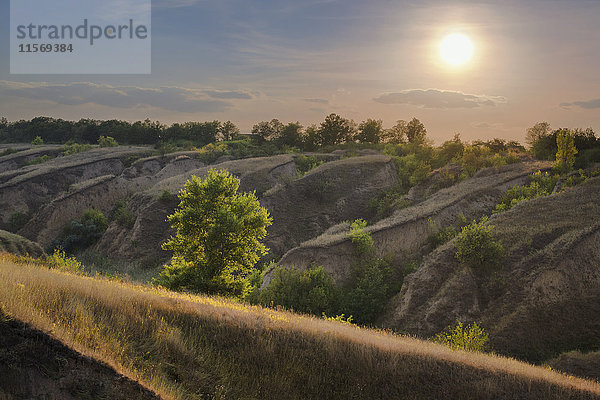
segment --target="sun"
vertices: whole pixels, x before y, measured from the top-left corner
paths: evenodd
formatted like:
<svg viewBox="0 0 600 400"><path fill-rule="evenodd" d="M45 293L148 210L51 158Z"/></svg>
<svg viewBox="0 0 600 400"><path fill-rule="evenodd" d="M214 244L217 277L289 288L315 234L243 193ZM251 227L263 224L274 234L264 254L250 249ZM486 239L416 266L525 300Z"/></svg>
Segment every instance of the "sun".
<svg viewBox="0 0 600 400"><path fill-rule="evenodd" d="M465 64L471 59L473 52L473 46L471 41L466 35L456 33L448 35L444 38L440 46L440 54L445 62L454 66L459 66Z"/></svg>

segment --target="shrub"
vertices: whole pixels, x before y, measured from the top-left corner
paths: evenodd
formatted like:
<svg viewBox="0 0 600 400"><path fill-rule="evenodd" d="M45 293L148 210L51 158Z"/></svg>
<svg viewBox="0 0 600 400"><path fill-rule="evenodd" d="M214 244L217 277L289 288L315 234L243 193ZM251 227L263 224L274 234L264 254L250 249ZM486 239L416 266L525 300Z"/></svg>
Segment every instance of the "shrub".
<svg viewBox="0 0 600 400"><path fill-rule="evenodd" d="M265 288L260 291L259 300L260 304L267 306L279 305L300 312L318 315L335 313L337 306L338 290L334 284L331 275L321 266L317 267L311 267L303 271L300 271L293 268L275 267L271 283Z"/></svg>
<svg viewBox="0 0 600 400"><path fill-rule="evenodd" d="M495 240L493 233L493 226L487 224L487 218L483 217L479 223L473 221L470 225L463 227L461 233L458 237L456 243L457 250L456 257L463 265L473 268L480 269L485 267L498 265L503 257L504 250L501 244Z"/></svg>
<svg viewBox="0 0 600 400"><path fill-rule="evenodd" d="M11 232L15 233L25 226L31 218L31 216L25 212L20 210L14 212L9 216L7 230Z"/></svg>
<svg viewBox="0 0 600 400"><path fill-rule="evenodd" d="M557 147L556 160L554 166L559 172L564 172L572 170L575 162L575 157L578 152L575 146L573 134L570 130L563 129L558 132L556 138Z"/></svg>
<svg viewBox="0 0 600 400"><path fill-rule="evenodd" d="M376 257L375 253L374 242L370 234L364 230L367 224L363 219L357 219L352 224L348 235L355 247L355 251L358 261L354 269L351 283L347 286L343 296L342 309L346 314L351 315L360 323L373 323L381 313L391 295L402 284L402 277L393 277L390 260Z"/></svg>
<svg viewBox="0 0 600 400"><path fill-rule="evenodd" d="M539 170L535 173L530 175L530 183L527 185L515 185L509 188L500 199L500 203L495 208L494 213L503 212L508 210L520 202L531 199L550 195L553 191L558 179L557 177L552 175L547 172L543 174Z"/></svg>
<svg viewBox="0 0 600 400"><path fill-rule="evenodd" d="M108 147L117 147L118 145L117 141L112 137L110 136L100 136L98 140L99 147L103 148Z"/></svg>
<svg viewBox="0 0 600 400"><path fill-rule="evenodd" d="M345 313L354 317L358 323L366 324L375 322L377 318L383 311L394 290L400 288L392 286L392 273L389 260L374 257L369 260L366 260L358 265L355 271L355 276L351 286L346 292L343 298L343 304L342 309ZM401 285L401 279L395 283Z"/></svg>
<svg viewBox="0 0 600 400"><path fill-rule="evenodd" d="M125 228L131 229L135 222L135 218L133 214L127 209L126 204L122 201L116 202L116 204L111 213L111 217L110 219L115 221L121 226Z"/></svg>
<svg viewBox="0 0 600 400"><path fill-rule="evenodd" d="M350 231L348 235L352 242L355 246L355 251L357 255L361 258L367 257L371 256L374 250L374 242L370 234L364 231L367 225L366 221L362 219L358 219L351 223L350 227Z"/></svg>
<svg viewBox="0 0 600 400"><path fill-rule="evenodd" d="M160 197L159 195L159 200L165 202L169 202L173 197L173 196L170 191L165 189L165 190L162 191Z"/></svg>
<svg viewBox="0 0 600 400"><path fill-rule="evenodd" d="M39 136L36 136L31 143L33 145L42 145L44 144L44 140Z"/></svg>
<svg viewBox="0 0 600 400"><path fill-rule="evenodd" d="M72 257L67 257L65 251L59 248L56 248L51 256L48 256L45 261L49 266L58 269L62 271L74 273L83 273L83 266L76 258Z"/></svg>
<svg viewBox="0 0 600 400"><path fill-rule="evenodd" d="M4 150L5 151L0 152L0 157L6 156L15 153L19 151L11 147L8 148Z"/></svg>
<svg viewBox="0 0 600 400"><path fill-rule="evenodd" d="M223 170L218 171L211 169L204 180L193 176L179 193L180 203L174 213L166 218L177 233L162 245L163 250L173 250L173 258L170 264L165 266L156 282L170 289L228 295L243 296L248 288L247 278L251 275L258 260L269 251L262 242L267 233L266 229L273 222L267 210L262 207L254 193L238 193L240 179Z"/></svg>
<svg viewBox="0 0 600 400"><path fill-rule="evenodd" d="M72 144L65 145L63 148L63 153L66 157L67 156L90 150L93 147L89 144L70 143Z"/></svg>
<svg viewBox="0 0 600 400"><path fill-rule="evenodd" d="M476 351L481 352L486 349L489 337L485 330L476 323L465 326L462 322L458 321L455 327L449 327L443 332L437 335L436 336L435 341L456 350Z"/></svg>
<svg viewBox="0 0 600 400"><path fill-rule="evenodd" d="M318 160L315 156L311 156L299 155L294 160L296 165L299 177L303 176L308 172L324 163L324 161Z"/></svg>
<svg viewBox="0 0 600 400"><path fill-rule="evenodd" d="M37 165L42 164L52 159L52 157L48 155L42 155L44 156L37 157L30 160L25 163L25 165Z"/></svg>
<svg viewBox="0 0 600 400"><path fill-rule="evenodd" d="M93 208L85 211L79 219L72 220L64 229L62 235L51 244L52 249L60 247L69 254L86 248L98 240L102 235L108 226L108 221L102 212Z"/></svg>

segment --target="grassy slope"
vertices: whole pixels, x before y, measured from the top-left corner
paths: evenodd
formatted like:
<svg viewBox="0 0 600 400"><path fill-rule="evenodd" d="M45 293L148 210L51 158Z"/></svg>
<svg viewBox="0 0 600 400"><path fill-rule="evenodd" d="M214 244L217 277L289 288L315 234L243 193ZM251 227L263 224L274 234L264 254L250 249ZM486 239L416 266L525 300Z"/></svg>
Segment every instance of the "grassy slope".
<svg viewBox="0 0 600 400"><path fill-rule="evenodd" d="M0 304L5 312L40 329L52 331L53 335L80 351L107 362L126 375L139 380L166 398L300 399L311 398L371 399L376 398L428 399L451 398L512 399L531 398L558 399L600 399L600 385L562 375L508 359L456 351L430 343L289 313L244 306L228 300L184 295L123 283L71 275L33 265L15 265L8 257L0 258Z"/></svg>
<svg viewBox="0 0 600 400"><path fill-rule="evenodd" d="M38 244L31 241L21 236L2 230L0 230L0 252L8 252L19 255L29 255L33 257L39 257L44 253L42 248Z"/></svg>

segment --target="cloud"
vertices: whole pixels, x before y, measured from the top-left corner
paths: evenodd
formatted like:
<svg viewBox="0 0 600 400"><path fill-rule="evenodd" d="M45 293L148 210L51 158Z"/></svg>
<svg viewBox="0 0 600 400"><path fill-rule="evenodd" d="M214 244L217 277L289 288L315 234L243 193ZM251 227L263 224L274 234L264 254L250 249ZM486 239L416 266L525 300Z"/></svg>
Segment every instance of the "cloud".
<svg viewBox="0 0 600 400"><path fill-rule="evenodd" d="M222 99L249 99L253 97L249 94L239 91L227 91L192 89L173 87L145 88L132 86L115 86L85 82L65 84L37 83L27 83L4 81L0 81L0 96L13 96L27 99L49 101L64 105L71 105L94 104L116 108L131 108L147 106L173 111L186 113L217 112L224 111L233 106L231 102Z"/></svg>
<svg viewBox="0 0 600 400"><path fill-rule="evenodd" d="M325 99L321 99L315 98L313 99L304 99L305 103L306 102L321 104L329 104L329 101Z"/></svg>
<svg viewBox="0 0 600 400"><path fill-rule="evenodd" d="M565 108L569 108L573 106L582 107L580 108L589 109L596 109L600 108L600 98L597 99L596 99L585 101L577 101L569 103L561 103L560 106Z"/></svg>
<svg viewBox="0 0 600 400"><path fill-rule="evenodd" d="M246 92L240 91L223 91L209 90L205 90L204 93L213 98L220 99L252 99L253 97L252 95Z"/></svg>
<svg viewBox="0 0 600 400"><path fill-rule="evenodd" d="M494 106L498 104L506 102L506 98L499 96L492 96L469 94L456 91L449 91L434 89L412 89L399 92L383 94L373 100L384 104L407 104L427 108L451 109L454 108L475 108L483 106Z"/></svg>

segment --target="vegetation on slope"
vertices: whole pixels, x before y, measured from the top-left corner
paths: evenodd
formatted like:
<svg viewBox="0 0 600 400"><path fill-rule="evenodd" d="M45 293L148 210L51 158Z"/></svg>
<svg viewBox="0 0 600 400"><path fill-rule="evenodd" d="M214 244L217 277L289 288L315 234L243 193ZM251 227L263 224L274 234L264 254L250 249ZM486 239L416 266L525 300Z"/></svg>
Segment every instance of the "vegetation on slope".
<svg viewBox="0 0 600 400"><path fill-rule="evenodd" d="M432 343L289 313L246 306L224 299L185 295L101 279L77 276L32 265L18 265L4 257L0 263L0 302L3 312L45 330L81 351L107 362L123 373L142 382L165 397L184 399L198 398L295 399L317 398L340 399L404 398L409 399L451 398L512 399L536 398L553 399L600 399L600 388L597 384L503 358L468 352L457 351Z"/></svg>

